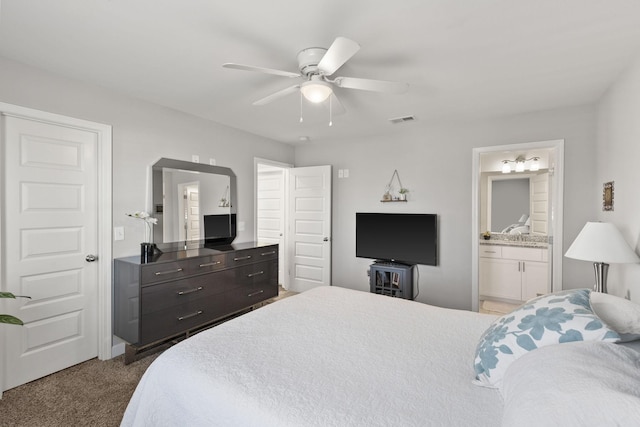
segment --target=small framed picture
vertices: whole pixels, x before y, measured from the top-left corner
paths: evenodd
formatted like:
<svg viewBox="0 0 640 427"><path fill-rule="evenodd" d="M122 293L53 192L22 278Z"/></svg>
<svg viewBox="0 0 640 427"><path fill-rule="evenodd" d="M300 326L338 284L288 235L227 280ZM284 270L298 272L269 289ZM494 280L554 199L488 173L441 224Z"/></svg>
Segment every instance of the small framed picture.
<svg viewBox="0 0 640 427"><path fill-rule="evenodd" d="M614 211L614 181L610 181L603 184L603 211Z"/></svg>

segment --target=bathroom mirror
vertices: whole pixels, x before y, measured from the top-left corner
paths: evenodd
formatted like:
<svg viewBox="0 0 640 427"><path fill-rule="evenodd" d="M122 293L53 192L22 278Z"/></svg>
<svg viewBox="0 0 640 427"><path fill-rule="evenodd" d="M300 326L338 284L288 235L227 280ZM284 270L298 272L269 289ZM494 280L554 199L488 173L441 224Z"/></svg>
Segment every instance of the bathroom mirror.
<svg viewBox="0 0 640 427"><path fill-rule="evenodd" d="M154 227L154 243L159 244L179 243L185 246L194 242L209 244L227 244L232 242L236 235L236 175L228 168L163 158L152 166L153 208L152 216L158 218L158 223Z"/></svg>
<svg viewBox="0 0 640 427"><path fill-rule="evenodd" d="M491 185L490 198L491 202L490 207L490 231L495 233L506 232L511 228L524 225L530 214L530 179L527 177L507 179L494 179L489 181Z"/></svg>

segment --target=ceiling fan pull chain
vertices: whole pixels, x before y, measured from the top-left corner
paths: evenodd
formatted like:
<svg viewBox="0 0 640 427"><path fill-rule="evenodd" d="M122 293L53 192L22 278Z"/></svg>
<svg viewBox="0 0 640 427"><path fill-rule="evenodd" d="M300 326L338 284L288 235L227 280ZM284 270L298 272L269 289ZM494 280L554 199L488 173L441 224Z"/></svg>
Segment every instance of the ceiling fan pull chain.
<svg viewBox="0 0 640 427"><path fill-rule="evenodd" d="M332 97L330 94L329 99L329 125L331 128L332 124Z"/></svg>
<svg viewBox="0 0 640 427"><path fill-rule="evenodd" d="M300 94L300 116L299 123L303 123L303 115L302 111L303 103L303 96L301 91Z"/></svg>

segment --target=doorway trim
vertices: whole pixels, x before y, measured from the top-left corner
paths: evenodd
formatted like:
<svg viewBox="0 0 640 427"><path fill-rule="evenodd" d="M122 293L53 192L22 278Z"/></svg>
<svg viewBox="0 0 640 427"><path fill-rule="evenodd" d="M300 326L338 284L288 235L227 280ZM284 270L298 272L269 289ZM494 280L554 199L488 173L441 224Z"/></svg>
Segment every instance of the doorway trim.
<svg viewBox="0 0 640 427"><path fill-rule="evenodd" d="M60 124L96 133L97 143L97 158L98 216L98 255L100 262L98 262L98 301L97 305L98 329L98 359L103 360L112 359L112 301L111 288L112 274L111 270L112 258L112 247L111 243L112 229L112 126L19 106L0 102L0 113L20 118L56 124ZM4 348L5 335L3 331L0 335L0 348ZM4 277L4 273L0 263L0 277ZM2 221L2 210L0 210L0 221ZM4 358L3 352L0 359Z"/></svg>
<svg viewBox="0 0 640 427"><path fill-rule="evenodd" d="M552 187L551 208L551 230L553 230L551 246L550 245L552 265L551 264L552 292L562 289L563 230L564 154L564 140L550 140L544 141L472 148L472 232L471 236L472 258L471 262L472 268L472 310L477 312L479 308L479 258L480 214L480 179L481 175L480 164L480 155L484 153L503 151L520 151L536 149L554 149L555 161L553 168L554 179Z"/></svg>
<svg viewBox="0 0 640 427"><path fill-rule="evenodd" d="M294 167L294 165L287 163L256 157L254 157L254 195L253 199L254 203L254 241L258 241L258 171L259 165L273 166L284 170L284 184L285 188L284 193L284 204L285 208L284 213L283 241L283 247L281 252L283 255L279 261L282 265L283 275L283 285L287 290L289 286L289 260L287 247L289 234L287 217L288 213L288 196L289 192L288 190L289 174L288 170Z"/></svg>

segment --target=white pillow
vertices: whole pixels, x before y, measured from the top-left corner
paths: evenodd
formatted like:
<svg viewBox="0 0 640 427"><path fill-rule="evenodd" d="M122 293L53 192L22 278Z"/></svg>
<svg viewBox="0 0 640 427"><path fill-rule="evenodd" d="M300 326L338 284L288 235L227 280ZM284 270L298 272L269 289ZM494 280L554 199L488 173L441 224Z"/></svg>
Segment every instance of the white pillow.
<svg viewBox="0 0 640 427"><path fill-rule="evenodd" d="M598 341L591 341L549 346L527 354L512 364L505 374L500 390L504 399L503 426L539 427L628 426L640 426L640 352L615 344Z"/></svg>
<svg viewBox="0 0 640 427"><path fill-rule="evenodd" d="M588 289L576 289L549 294L535 298L496 320L492 324L482 336L477 346L474 367L476 374L475 384L490 387L498 387L509 365L523 355L538 348L549 345L577 341L605 341L616 342L620 340L619 335L602 322L593 312L590 306Z"/></svg>
<svg viewBox="0 0 640 427"><path fill-rule="evenodd" d="M590 296L591 306L596 315L602 319L605 323L619 334L624 342L640 339L640 305L623 298L604 293L596 292L592 292Z"/></svg>

